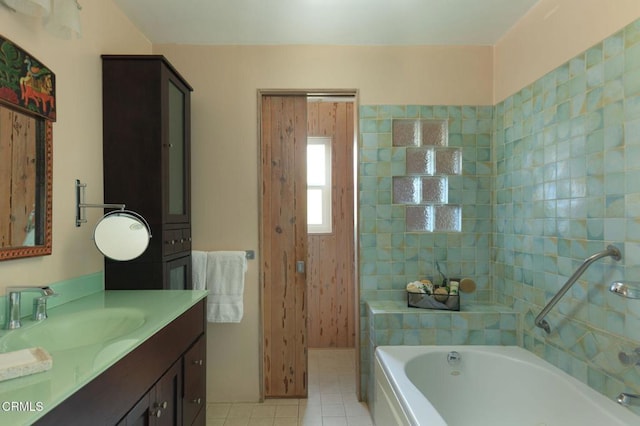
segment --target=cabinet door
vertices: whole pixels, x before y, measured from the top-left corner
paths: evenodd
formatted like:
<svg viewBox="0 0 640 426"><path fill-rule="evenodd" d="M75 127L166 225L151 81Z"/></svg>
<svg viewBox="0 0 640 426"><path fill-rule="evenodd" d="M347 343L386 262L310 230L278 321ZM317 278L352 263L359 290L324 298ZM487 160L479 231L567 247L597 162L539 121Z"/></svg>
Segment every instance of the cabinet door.
<svg viewBox="0 0 640 426"><path fill-rule="evenodd" d="M150 407L150 393L153 392L153 388L149 393L145 394L142 398L116 426L151 426Z"/></svg>
<svg viewBox="0 0 640 426"><path fill-rule="evenodd" d="M117 426L175 426L181 424L182 416L182 404L181 400L182 378L181 362L179 361L174 364L144 396L118 424Z"/></svg>
<svg viewBox="0 0 640 426"><path fill-rule="evenodd" d="M165 223L189 223L190 213L190 145L189 141L190 135L190 110L189 105L190 93L178 79L172 74L168 74L167 83L167 97L166 101L167 113L166 124L167 128L163 134L166 139L163 143L164 154L165 204Z"/></svg>
<svg viewBox="0 0 640 426"><path fill-rule="evenodd" d="M206 404L206 336L202 335L197 341L185 354L183 358L184 370L183 425L190 426L197 424L195 419L206 419L204 415L199 415L200 412L205 410Z"/></svg>
<svg viewBox="0 0 640 426"><path fill-rule="evenodd" d="M180 290L191 289L192 285L191 280L191 256L187 256L165 262L164 265L165 270L164 279L164 289Z"/></svg>
<svg viewBox="0 0 640 426"><path fill-rule="evenodd" d="M155 385L155 397L151 404L151 412L154 420L153 425L162 426L173 426L181 424L182 418L182 403L181 399L182 379L182 370L180 360L169 369Z"/></svg>

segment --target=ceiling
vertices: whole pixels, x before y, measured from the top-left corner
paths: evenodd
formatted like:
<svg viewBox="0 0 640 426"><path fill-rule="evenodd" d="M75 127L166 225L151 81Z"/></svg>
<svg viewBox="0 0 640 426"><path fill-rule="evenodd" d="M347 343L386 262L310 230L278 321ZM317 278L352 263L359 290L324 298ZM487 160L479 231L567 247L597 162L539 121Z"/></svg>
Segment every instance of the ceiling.
<svg viewBox="0 0 640 426"><path fill-rule="evenodd" d="M167 43L217 45L267 45L290 44L358 45L493 45L524 15L540 0L179 0L113 0L153 44Z"/></svg>

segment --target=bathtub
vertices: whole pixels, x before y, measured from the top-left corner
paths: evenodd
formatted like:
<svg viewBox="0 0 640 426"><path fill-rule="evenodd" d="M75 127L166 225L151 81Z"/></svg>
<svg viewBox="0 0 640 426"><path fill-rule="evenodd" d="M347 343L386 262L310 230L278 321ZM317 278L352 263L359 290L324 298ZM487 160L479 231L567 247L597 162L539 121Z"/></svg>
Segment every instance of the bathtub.
<svg viewBox="0 0 640 426"><path fill-rule="evenodd" d="M376 349L372 411L375 424L379 426L402 425L425 426L480 426L485 425L502 426L615 426L640 425L640 417L526 350L516 346L381 346ZM456 351L460 359L448 361L448 353Z"/></svg>

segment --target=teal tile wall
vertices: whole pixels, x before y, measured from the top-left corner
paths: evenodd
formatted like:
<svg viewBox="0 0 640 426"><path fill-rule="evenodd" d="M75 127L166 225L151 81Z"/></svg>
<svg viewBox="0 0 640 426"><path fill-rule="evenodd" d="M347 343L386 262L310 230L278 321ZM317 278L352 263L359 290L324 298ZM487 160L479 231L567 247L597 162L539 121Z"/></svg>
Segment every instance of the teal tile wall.
<svg viewBox="0 0 640 426"><path fill-rule="evenodd" d="M407 308L404 302L373 301L369 303L368 316L372 319L369 323L369 331L370 341L374 347L380 345L519 345L518 329L518 314L509 308L496 305L483 305L476 307L472 303L467 305L462 311L445 311Z"/></svg>
<svg viewBox="0 0 640 426"><path fill-rule="evenodd" d="M493 121L493 106L463 106L369 105L360 107L359 170L359 206L360 348L361 388L366 399L371 355L366 301L406 301L405 287L408 282L423 278L438 278L435 262L439 262L444 273L451 277L473 277L477 284L477 292L462 295L462 302L489 302L492 298L490 275L491 201L492 183L491 141ZM406 147L392 147L392 119L404 119L415 118L448 120L448 147L462 148L462 174L448 177L448 203L462 205L462 232L406 232L406 206L392 203L393 177L406 175Z"/></svg>
<svg viewBox="0 0 640 426"><path fill-rule="evenodd" d="M404 300L404 288L408 282L423 278L438 278L435 262L439 262L444 273L451 277L473 277L479 286L476 293L465 296L467 300L489 301L492 295L489 278L490 274L491 197L492 183L491 138L494 109L490 106L381 106L371 105L360 107L359 195L361 300ZM448 120L448 147L462 148L462 174L448 176L448 204L462 204L462 232L406 232L406 205L392 203L393 176L405 176L407 146L392 147L392 120L408 118L437 119Z"/></svg>
<svg viewBox="0 0 640 426"><path fill-rule="evenodd" d="M366 390L370 351L366 301L403 301L405 284L412 279L435 276L435 260L446 266L448 275L475 277L480 290L467 301L496 301L522 314L523 346L610 398L622 391L640 392L640 369L619 363L618 351L632 352L640 343L640 300L625 300L606 290L612 280L640 281L640 21L636 21L494 106L404 106L366 105L360 107L359 212L361 319L361 383ZM463 174L449 179L449 202L463 204L462 233L405 233L404 207L391 204L392 177L404 174L405 148L391 146L391 120L395 118L440 118L449 120L449 145L463 148ZM593 264L548 316L553 332L548 336L532 324L536 315L586 257L606 247L611 242L621 249L624 257L619 263L606 258Z"/></svg>
<svg viewBox="0 0 640 426"><path fill-rule="evenodd" d="M623 390L640 392L640 369L621 365L617 357L619 351L631 352L640 342L640 300L626 300L608 292L608 284L617 279L640 281L640 20L599 43L495 106L493 143L495 158L493 249L493 286L497 301L513 307L523 315L524 346L611 398ZM553 330L549 336L532 324L536 315L586 257L605 248L610 242L621 249L624 258L618 263L608 258L595 263L551 312L548 318Z"/></svg>

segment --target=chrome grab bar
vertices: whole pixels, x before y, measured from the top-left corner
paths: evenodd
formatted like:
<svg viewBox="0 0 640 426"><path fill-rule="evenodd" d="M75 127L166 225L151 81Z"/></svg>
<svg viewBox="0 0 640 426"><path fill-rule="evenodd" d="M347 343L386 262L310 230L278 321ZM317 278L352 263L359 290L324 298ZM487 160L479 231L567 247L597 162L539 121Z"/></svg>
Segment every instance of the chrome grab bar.
<svg viewBox="0 0 640 426"><path fill-rule="evenodd" d="M594 254L586 259L551 300L547 304L535 319L535 325L545 330L548 335L551 331L550 326L544 318L548 313L566 293L570 288L580 277L592 263L604 257L610 256L618 262L621 258L621 253L619 249L612 245L610 245L604 250Z"/></svg>

